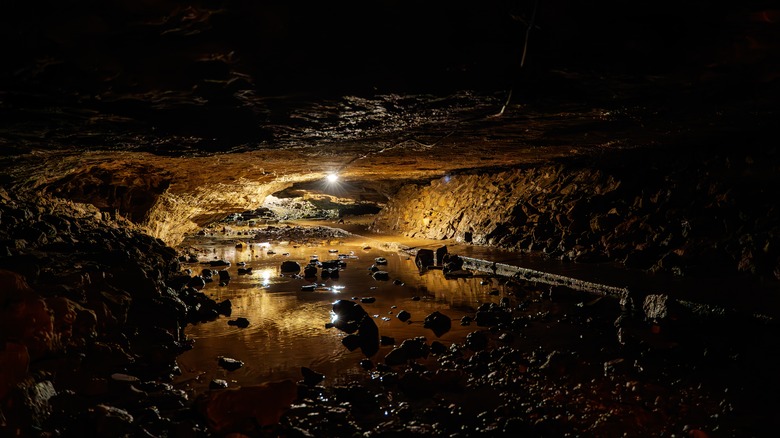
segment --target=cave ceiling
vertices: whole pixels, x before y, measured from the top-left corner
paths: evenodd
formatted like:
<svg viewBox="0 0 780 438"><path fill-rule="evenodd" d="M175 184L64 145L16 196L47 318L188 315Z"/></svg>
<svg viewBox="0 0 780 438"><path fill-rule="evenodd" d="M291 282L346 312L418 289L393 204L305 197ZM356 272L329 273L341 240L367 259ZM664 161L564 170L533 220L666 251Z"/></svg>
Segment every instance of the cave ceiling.
<svg viewBox="0 0 780 438"><path fill-rule="evenodd" d="M153 206L165 197L200 206L188 215L200 225L210 218L208 203L218 203L217 213L254 206L266 195L290 188L313 191L328 173L339 172L343 197L371 191L389 197L404 183L430 180L447 174L526 165L573 156L595 157L627 149L661 147L732 146L731 142L760 141L772 128L777 115L780 38L777 31L780 12L759 1L715 7L704 2L654 2L641 8L611 0L595 6L572 1L411 2L407 1L351 2L293 5L288 2L181 1L141 2L116 0L107 2L12 2L0 19L5 46L0 88L1 181L6 190L21 194L47 194L119 209L138 222L149 220Z"/></svg>

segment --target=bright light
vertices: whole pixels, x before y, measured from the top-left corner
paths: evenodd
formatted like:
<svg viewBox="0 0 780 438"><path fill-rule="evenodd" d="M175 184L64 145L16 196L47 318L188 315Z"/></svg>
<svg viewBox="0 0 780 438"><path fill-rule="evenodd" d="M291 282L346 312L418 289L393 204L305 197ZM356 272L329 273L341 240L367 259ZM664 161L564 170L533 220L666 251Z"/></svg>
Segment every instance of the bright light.
<svg viewBox="0 0 780 438"><path fill-rule="evenodd" d="M335 183L338 179L338 175L335 173L331 173L326 176L326 180L330 183Z"/></svg>

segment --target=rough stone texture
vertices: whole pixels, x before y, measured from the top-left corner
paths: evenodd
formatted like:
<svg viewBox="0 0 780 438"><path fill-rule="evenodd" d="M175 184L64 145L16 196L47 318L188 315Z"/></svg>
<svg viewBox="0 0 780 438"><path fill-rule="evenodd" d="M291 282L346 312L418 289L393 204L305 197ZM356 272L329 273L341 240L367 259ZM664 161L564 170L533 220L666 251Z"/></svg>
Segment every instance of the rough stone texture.
<svg viewBox="0 0 780 438"><path fill-rule="evenodd" d="M676 156L672 165L669 156L648 154L638 157L626 155L610 162L553 164L531 168L447 176L424 185L409 184L403 187L374 221L374 230L428 239L454 239L479 245L494 245L520 251L537 250L558 258L584 262L611 260L623 262L626 266L678 274L724 272L742 272L771 277L777 268L780 255L780 211L777 180L778 168L776 152L771 150L757 155L732 154L706 157Z"/></svg>

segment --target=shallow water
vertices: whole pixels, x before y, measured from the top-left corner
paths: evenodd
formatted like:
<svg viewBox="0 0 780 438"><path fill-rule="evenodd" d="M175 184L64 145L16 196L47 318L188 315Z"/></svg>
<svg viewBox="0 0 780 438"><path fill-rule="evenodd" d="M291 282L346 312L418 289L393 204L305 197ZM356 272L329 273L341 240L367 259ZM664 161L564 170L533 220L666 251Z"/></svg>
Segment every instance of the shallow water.
<svg viewBox="0 0 780 438"><path fill-rule="evenodd" d="M222 288L215 282L208 283L203 292L218 301L231 299L232 316L190 326L185 331L195 342L193 349L179 356L178 362L183 374L176 381L196 391L204 389L212 379L225 379L231 386L252 384L286 378L301 380L301 367L308 367L326 375L325 385L370 378L370 374L360 367L359 362L366 357L358 349L351 352L340 343L346 333L325 326L331 321L332 303L337 300L375 296L376 302L360 304L376 321L381 336L393 337L397 346L406 338L424 336L430 341L436 339L448 346L463 339L474 328L460 325L459 318L472 313L481 303L499 300L504 292L496 280L482 277L447 280L439 269L421 274L408 254L375 248L365 249L360 237L302 245L258 242L236 249L236 238L201 238L197 241L188 240L183 243L202 249L201 262L218 259L230 261L231 282ZM315 281L281 273L280 266L284 260L296 260L303 266L315 255L321 260L336 259L339 254L350 255L337 280L316 278L317 287L316 291L302 291L301 287ZM423 319L436 310L453 319L452 330L439 338L429 329L423 328ZM390 273L390 281L374 280L368 269L377 257L386 257L387 265L382 268ZM217 365L220 356L242 360L245 366L235 371L228 371ZM227 324L238 317L248 318L250 325L243 329ZM382 346L378 354L370 359L379 364L393 346ZM251 275L237 275L240 261L253 269ZM408 322L401 322L396 316L403 309L413 315ZM198 274L207 264L186 265Z"/></svg>

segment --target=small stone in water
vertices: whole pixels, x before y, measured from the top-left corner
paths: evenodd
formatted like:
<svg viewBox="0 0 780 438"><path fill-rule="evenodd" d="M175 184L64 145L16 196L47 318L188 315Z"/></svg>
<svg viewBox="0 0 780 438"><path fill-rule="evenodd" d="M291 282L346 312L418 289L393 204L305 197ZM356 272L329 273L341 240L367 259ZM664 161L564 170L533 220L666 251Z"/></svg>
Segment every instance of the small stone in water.
<svg viewBox="0 0 780 438"><path fill-rule="evenodd" d="M404 310L402 310L397 314L397 318L403 322L407 321L411 318L411 314L408 312Z"/></svg>
<svg viewBox="0 0 780 438"><path fill-rule="evenodd" d="M235 320L229 320L227 325L236 326L240 328L245 328L249 326L249 320L243 317L239 317Z"/></svg>
<svg viewBox="0 0 780 438"><path fill-rule="evenodd" d="M219 389L223 389L228 388L228 382L222 379L213 379L209 384L209 389L214 390Z"/></svg>
<svg viewBox="0 0 780 438"><path fill-rule="evenodd" d="M232 371L241 368L244 364L242 361L230 358L224 357L219 357L218 362L219 366L229 371Z"/></svg>

